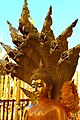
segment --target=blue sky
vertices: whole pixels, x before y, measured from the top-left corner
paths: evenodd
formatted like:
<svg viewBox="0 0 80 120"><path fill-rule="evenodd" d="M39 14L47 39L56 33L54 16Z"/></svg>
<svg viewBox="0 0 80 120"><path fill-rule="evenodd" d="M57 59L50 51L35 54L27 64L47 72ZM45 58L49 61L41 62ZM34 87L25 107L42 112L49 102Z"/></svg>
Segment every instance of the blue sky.
<svg viewBox="0 0 80 120"><path fill-rule="evenodd" d="M78 18L78 22L75 28L74 28L72 36L69 38L68 39L69 44L69 48L76 46L78 44L80 44L80 0L28 0L28 4L31 16L34 21L34 24L37 28L40 31L42 28L43 23L47 13L50 6L51 5L52 5L52 9L53 11L52 15L53 21L52 29L56 37L64 31L74 20ZM7 44L11 45L11 39L9 30L6 20L10 21L14 27L18 28L18 21L21 15L22 7L23 9L24 0L1 0L0 3L0 38L2 38L2 42L6 43Z"/></svg>

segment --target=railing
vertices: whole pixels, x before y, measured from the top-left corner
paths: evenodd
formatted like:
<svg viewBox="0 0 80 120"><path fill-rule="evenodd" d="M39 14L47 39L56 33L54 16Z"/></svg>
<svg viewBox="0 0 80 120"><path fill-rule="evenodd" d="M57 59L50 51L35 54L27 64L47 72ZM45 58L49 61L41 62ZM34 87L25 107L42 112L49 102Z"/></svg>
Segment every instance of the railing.
<svg viewBox="0 0 80 120"><path fill-rule="evenodd" d="M0 120L15 120L15 116L16 106L16 100L12 99L13 100L0 100L0 108L1 114L0 112L1 116L1 119ZM24 107L28 105L29 103L29 99L20 99L20 105L18 105L19 116L19 120L22 120L22 118Z"/></svg>

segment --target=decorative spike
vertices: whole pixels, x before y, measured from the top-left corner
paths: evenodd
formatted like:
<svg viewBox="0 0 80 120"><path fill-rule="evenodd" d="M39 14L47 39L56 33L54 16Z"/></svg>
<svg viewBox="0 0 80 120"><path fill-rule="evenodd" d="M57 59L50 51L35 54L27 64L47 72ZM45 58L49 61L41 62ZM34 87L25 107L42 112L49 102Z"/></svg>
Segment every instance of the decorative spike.
<svg viewBox="0 0 80 120"><path fill-rule="evenodd" d="M24 4L27 4L28 2L28 0L24 0Z"/></svg>
<svg viewBox="0 0 80 120"><path fill-rule="evenodd" d="M16 28L12 27L12 25L8 20L7 22L9 26L9 30L12 31L14 31L14 33L18 33L18 30Z"/></svg>
<svg viewBox="0 0 80 120"><path fill-rule="evenodd" d="M50 6L48 13L45 19L41 33L40 40L43 44L49 42L50 45L51 41L55 39L55 37L52 30L51 31L52 20L51 16L52 12L52 6Z"/></svg>
<svg viewBox="0 0 80 120"><path fill-rule="evenodd" d="M24 4L21 16L21 19L19 19L19 24L18 31L19 29L21 33L25 36L26 36L30 33L36 32L35 33L39 31L33 26L34 25L30 22L29 18L30 20L30 13L27 5L27 1L24 1Z"/></svg>
<svg viewBox="0 0 80 120"><path fill-rule="evenodd" d="M75 27L77 23L78 19L76 19L70 26L66 28L67 29L63 31L56 39L52 41L50 46L52 51L54 51L53 47L54 48L53 46L55 46L54 44L58 45L56 47L61 51L61 53L68 50L68 43L67 38L71 36L73 31L73 27ZM52 53L52 52L51 51L51 53Z"/></svg>
<svg viewBox="0 0 80 120"><path fill-rule="evenodd" d="M75 27L78 21L78 19L76 19L70 26L66 28L67 29L63 31L56 39L58 43L58 44L64 41L65 42L66 40L66 43L68 43L67 42L67 38L71 36L73 31L73 27ZM67 47L68 50L68 45L69 44L65 44L67 45L63 47L67 48L65 47Z"/></svg>
<svg viewBox="0 0 80 120"><path fill-rule="evenodd" d="M11 26L13 25L8 21L7 22L9 26L9 29L11 33L12 40L15 45L18 46L23 42L25 41L25 40L22 35L19 34L17 29Z"/></svg>
<svg viewBox="0 0 80 120"><path fill-rule="evenodd" d="M2 46L6 51L7 53L11 52L9 51L13 49L8 45L3 44L5 43L0 42L0 43Z"/></svg>
<svg viewBox="0 0 80 120"><path fill-rule="evenodd" d="M71 25L71 27L75 27L78 21L78 19L76 19Z"/></svg>
<svg viewBox="0 0 80 120"><path fill-rule="evenodd" d="M50 6L48 13L45 19L44 24L43 26L47 26L47 24L49 28L52 24L52 20L51 16L52 12L52 6ZM48 22L49 22L49 23L48 24Z"/></svg>
<svg viewBox="0 0 80 120"><path fill-rule="evenodd" d="M78 21L78 19L76 19L70 26L66 28L66 30L62 32L60 36L60 40L62 40L61 37L65 37L65 39L66 39L71 36L73 31L73 27L75 27ZM57 39L59 39L58 37Z"/></svg>
<svg viewBox="0 0 80 120"><path fill-rule="evenodd" d="M9 25L9 29L11 32L12 26L12 25L8 20L7 23Z"/></svg>
<svg viewBox="0 0 80 120"><path fill-rule="evenodd" d="M13 59L16 60L16 58L17 58L24 55L24 54L19 51L18 52L15 48L14 50L8 45L3 44L5 43L0 42L0 43L6 51L9 56Z"/></svg>
<svg viewBox="0 0 80 120"><path fill-rule="evenodd" d="M26 19L27 21L30 16L30 13L28 7L27 8L28 3L27 5L27 0L25 0L24 3L22 12L21 16L21 20L24 24L26 21Z"/></svg>

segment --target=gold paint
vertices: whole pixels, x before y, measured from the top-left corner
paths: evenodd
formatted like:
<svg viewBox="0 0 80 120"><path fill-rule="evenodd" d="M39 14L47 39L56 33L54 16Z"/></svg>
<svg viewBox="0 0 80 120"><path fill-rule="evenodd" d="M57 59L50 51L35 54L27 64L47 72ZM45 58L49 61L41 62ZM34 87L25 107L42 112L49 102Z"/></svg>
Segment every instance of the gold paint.
<svg viewBox="0 0 80 120"><path fill-rule="evenodd" d="M51 89L50 85L45 84L45 82L43 80L39 79L35 80L32 80L32 84L33 92L35 96L36 101L39 101L40 99L48 97L48 95L49 95L50 98L50 93ZM48 93L49 93L49 94L48 94Z"/></svg>

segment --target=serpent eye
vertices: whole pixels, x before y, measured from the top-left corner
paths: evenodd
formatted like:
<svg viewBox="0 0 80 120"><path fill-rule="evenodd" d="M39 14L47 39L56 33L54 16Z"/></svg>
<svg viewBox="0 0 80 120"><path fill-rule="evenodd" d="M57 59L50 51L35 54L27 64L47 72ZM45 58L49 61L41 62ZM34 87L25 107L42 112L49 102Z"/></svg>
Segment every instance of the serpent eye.
<svg viewBox="0 0 80 120"><path fill-rule="evenodd" d="M42 34L40 37L40 42L45 43L47 40L47 36Z"/></svg>
<svg viewBox="0 0 80 120"><path fill-rule="evenodd" d="M51 48L53 51L57 49L59 49L58 44L56 44L55 42L51 44Z"/></svg>
<svg viewBox="0 0 80 120"><path fill-rule="evenodd" d="M10 50L9 55L10 57L14 58L15 56L12 50L11 52Z"/></svg>
<svg viewBox="0 0 80 120"><path fill-rule="evenodd" d="M51 55L53 51L58 50L59 50L58 44L56 42L52 41L50 47L50 53Z"/></svg>
<svg viewBox="0 0 80 120"><path fill-rule="evenodd" d="M8 64L6 64L6 67L9 71L12 67L12 65Z"/></svg>
<svg viewBox="0 0 80 120"><path fill-rule="evenodd" d="M65 51L61 56L62 59L70 60L68 58L70 57L68 55Z"/></svg>

